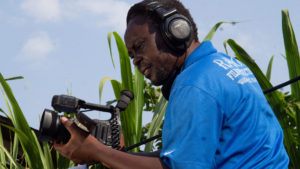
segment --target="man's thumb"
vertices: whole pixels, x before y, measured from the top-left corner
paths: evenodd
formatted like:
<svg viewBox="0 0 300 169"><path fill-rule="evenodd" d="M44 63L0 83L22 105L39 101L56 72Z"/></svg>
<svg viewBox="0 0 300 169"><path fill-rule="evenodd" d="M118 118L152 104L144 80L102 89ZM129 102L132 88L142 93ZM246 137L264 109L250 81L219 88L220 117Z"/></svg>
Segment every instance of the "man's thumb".
<svg viewBox="0 0 300 169"><path fill-rule="evenodd" d="M62 116L61 119L62 124L64 125L67 130L71 133L73 132L75 128L72 121L67 118L68 117Z"/></svg>

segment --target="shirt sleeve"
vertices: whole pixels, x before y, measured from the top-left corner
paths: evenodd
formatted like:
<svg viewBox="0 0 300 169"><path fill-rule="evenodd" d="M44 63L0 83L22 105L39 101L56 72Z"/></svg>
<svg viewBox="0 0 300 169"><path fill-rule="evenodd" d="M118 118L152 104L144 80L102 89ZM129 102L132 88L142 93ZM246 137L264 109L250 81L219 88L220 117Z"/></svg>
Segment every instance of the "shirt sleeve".
<svg viewBox="0 0 300 169"><path fill-rule="evenodd" d="M166 165L173 169L189 168L187 169L212 168L215 164L214 159L219 140L222 127L223 111L217 100L206 91L192 86L186 86L175 90L170 98L166 112L163 130L163 148L160 155Z"/></svg>

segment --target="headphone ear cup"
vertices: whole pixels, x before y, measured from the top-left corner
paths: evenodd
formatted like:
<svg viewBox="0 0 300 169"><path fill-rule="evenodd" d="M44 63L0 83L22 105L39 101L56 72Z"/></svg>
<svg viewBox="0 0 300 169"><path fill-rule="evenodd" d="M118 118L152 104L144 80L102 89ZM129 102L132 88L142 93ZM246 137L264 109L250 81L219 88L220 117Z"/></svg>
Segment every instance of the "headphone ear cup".
<svg viewBox="0 0 300 169"><path fill-rule="evenodd" d="M170 16L165 19L161 26L161 32L163 37L165 41L171 49L172 49L179 52L185 51L190 45L193 39L193 30L192 26L190 22L187 18L182 15L178 14L175 14Z"/></svg>

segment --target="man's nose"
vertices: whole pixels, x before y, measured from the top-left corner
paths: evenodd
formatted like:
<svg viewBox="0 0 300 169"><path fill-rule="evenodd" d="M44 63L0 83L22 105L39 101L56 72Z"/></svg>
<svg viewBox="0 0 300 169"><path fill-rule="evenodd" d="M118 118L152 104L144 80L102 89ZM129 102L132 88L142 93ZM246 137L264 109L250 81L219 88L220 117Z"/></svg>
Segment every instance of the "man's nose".
<svg viewBox="0 0 300 169"><path fill-rule="evenodd" d="M133 64L136 66L138 66L140 63L142 59L140 56L135 56L133 60Z"/></svg>

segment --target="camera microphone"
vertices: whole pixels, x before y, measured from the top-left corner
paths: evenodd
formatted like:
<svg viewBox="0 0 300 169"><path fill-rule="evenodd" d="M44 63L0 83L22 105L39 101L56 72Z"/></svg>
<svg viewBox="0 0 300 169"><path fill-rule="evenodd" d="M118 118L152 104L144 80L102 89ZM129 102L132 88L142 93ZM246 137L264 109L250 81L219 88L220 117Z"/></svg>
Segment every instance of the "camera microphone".
<svg viewBox="0 0 300 169"><path fill-rule="evenodd" d="M116 106L116 107L120 109L120 111L121 111L125 110L128 106L130 102L130 101L134 99L134 96L132 92L128 90L123 90L121 93L120 97Z"/></svg>

